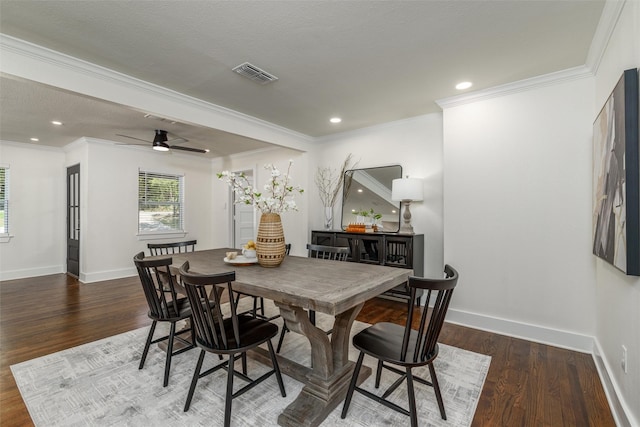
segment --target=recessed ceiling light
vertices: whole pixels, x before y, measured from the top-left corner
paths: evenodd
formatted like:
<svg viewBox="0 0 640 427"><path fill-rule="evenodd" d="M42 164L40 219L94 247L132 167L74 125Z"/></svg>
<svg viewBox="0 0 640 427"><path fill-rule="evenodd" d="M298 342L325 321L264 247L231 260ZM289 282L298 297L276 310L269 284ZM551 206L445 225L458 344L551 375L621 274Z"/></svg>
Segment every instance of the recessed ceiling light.
<svg viewBox="0 0 640 427"><path fill-rule="evenodd" d="M471 87L472 85L472 83L467 81L468 82L464 82L458 83L455 87L456 89L461 90L467 89Z"/></svg>
<svg viewBox="0 0 640 427"><path fill-rule="evenodd" d="M59 126L63 124L62 122L54 120L55 121L51 121L52 124L55 125Z"/></svg>
<svg viewBox="0 0 640 427"><path fill-rule="evenodd" d="M39 138L36 138L34 137L29 139L34 142L38 142L39 140Z"/></svg>
<svg viewBox="0 0 640 427"><path fill-rule="evenodd" d="M336 124L341 122L342 120L342 119L338 117L334 117L330 119L330 122Z"/></svg>

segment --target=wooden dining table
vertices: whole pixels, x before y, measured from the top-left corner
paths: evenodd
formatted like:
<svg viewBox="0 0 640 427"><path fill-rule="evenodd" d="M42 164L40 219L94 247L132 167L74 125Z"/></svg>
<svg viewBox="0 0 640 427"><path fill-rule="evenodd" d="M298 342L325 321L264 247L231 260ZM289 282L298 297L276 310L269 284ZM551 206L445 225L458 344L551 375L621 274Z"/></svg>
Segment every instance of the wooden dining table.
<svg viewBox="0 0 640 427"><path fill-rule="evenodd" d="M282 372L305 384L298 396L278 417L278 424L284 426L318 426L345 397L355 363L347 358L350 342L349 335L354 321L366 301L407 281L413 270L376 265L333 261L287 255L280 267L264 268L258 264L244 265L231 264L224 261L226 252L238 250L227 248L172 254L172 270L176 272L188 260L191 272L203 274L214 274L231 271L236 271L236 280L233 284L233 289L243 293L273 300L285 321L289 330L307 336L311 346L311 368L288 359L283 354L277 355ZM335 317L333 331L330 336L309 321L308 309ZM270 364L267 350L260 348L252 355L263 362ZM358 381L362 383L371 373L371 369L363 367Z"/></svg>

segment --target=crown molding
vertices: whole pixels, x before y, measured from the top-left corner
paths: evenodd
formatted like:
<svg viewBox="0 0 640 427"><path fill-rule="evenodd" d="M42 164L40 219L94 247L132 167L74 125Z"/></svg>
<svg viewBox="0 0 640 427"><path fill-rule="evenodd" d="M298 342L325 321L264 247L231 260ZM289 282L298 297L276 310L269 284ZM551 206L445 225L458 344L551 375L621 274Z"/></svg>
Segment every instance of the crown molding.
<svg viewBox="0 0 640 427"><path fill-rule="evenodd" d="M604 7L587 55L586 64L584 65L507 84L498 86L485 90L447 98L436 101L437 105L444 109L479 101L530 90L555 84L594 76L597 72L611 37L622 13L627 0L606 0Z"/></svg>
<svg viewBox="0 0 640 427"><path fill-rule="evenodd" d="M383 131L386 129L392 129L395 127L401 126L422 120L427 117L433 116L434 117L440 116L439 122L441 121L442 111L437 111L383 123L372 125L367 127L359 128L342 132L316 137L315 140L318 144L323 143L329 143L355 137L360 137L369 133L374 133ZM322 145L316 145L317 148L322 149Z"/></svg>
<svg viewBox="0 0 640 427"><path fill-rule="evenodd" d="M600 65L609 42L619 20L627 0L608 0L605 3L597 28L587 55L586 64L595 76L596 75Z"/></svg>
<svg viewBox="0 0 640 427"><path fill-rule="evenodd" d="M485 90L473 92L443 99L436 101L437 105L444 109L479 101L481 101L549 86L565 82L591 77L595 74L585 65L580 66L527 79L522 80L498 86Z"/></svg>
<svg viewBox="0 0 640 427"><path fill-rule="evenodd" d="M57 69L65 70L120 87L124 90L133 91L163 98L182 106L199 110L207 114L216 116L223 120L245 123L249 126L260 128L276 134L285 135L304 144L308 144L314 141L312 137L236 111L174 91L83 60L4 34L0 33L0 50L33 61L50 65ZM2 61L4 65L0 62L0 71L23 77L18 74L5 70L6 61ZM56 85L51 82L39 80L43 83L51 85ZM95 98L96 94L84 93ZM118 102L118 100L109 100L113 102ZM73 88L64 88L73 91Z"/></svg>
<svg viewBox="0 0 640 427"><path fill-rule="evenodd" d="M6 146L22 148L38 150L57 152L64 152L63 148L49 146L42 144L33 143L16 141L4 140L0 140L0 146Z"/></svg>

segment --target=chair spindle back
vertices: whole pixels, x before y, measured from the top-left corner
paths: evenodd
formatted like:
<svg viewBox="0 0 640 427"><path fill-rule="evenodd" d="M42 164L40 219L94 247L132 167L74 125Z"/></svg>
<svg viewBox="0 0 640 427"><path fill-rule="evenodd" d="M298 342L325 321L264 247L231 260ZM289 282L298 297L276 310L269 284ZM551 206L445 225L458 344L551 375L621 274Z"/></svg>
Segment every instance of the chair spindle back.
<svg viewBox="0 0 640 427"><path fill-rule="evenodd" d="M445 279L430 279L411 276L408 283L411 297L408 301L408 313L401 351L401 359L405 362L411 335L417 333L417 337L413 354L413 362L424 361L433 357L440 332L442 328L451 298L458 279L458 273L453 267L445 265ZM414 315L416 293L417 289L427 290L425 304L423 308L419 326L417 332L411 328ZM433 307L429 306L433 300Z"/></svg>
<svg viewBox="0 0 640 427"><path fill-rule="evenodd" d="M172 258L167 258L152 260L144 260L144 252L140 252L134 256L134 263L136 266L152 318L161 320L170 318L176 316L179 311L177 303L178 298L175 288L174 277L171 275L169 267L172 263Z"/></svg>
<svg viewBox="0 0 640 427"><path fill-rule="evenodd" d="M225 329L225 317L221 309L221 298L222 290L226 287L229 295L233 295L231 282L235 281L235 271L212 275L204 275L189 273L189 264L187 260L180 269L180 274L191 306L193 322L196 329L196 337L199 345L214 350L227 350L240 347L240 336L238 319L235 304L230 300L231 315L226 318L231 319L232 327L231 332Z"/></svg>
<svg viewBox="0 0 640 427"><path fill-rule="evenodd" d="M194 252L195 250L195 245L197 244L197 240L191 240L189 241L178 242L170 243L150 243L147 245L150 252L152 256L165 255L169 255L177 253Z"/></svg>
<svg viewBox="0 0 640 427"><path fill-rule="evenodd" d="M320 259L342 261L346 261L350 251L350 247L339 247L320 245L311 244L307 244L308 254L309 258L316 258Z"/></svg>

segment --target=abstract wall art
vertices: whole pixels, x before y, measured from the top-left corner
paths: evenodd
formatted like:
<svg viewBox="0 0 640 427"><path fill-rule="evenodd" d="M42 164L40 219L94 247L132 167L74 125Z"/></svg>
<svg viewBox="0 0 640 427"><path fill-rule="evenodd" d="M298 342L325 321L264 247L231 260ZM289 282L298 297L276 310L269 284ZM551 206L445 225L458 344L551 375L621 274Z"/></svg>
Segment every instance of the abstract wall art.
<svg viewBox="0 0 640 427"><path fill-rule="evenodd" d="M628 275L640 276L640 169L638 132L639 114L638 105L639 93L637 68L625 71L594 122L593 133L593 253L611 264Z"/></svg>

